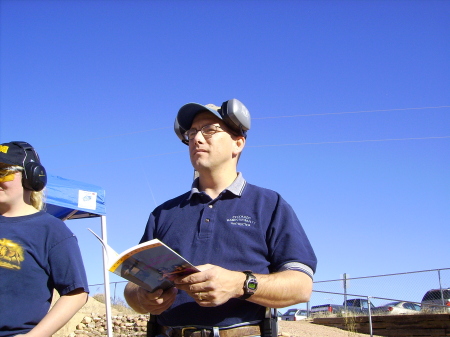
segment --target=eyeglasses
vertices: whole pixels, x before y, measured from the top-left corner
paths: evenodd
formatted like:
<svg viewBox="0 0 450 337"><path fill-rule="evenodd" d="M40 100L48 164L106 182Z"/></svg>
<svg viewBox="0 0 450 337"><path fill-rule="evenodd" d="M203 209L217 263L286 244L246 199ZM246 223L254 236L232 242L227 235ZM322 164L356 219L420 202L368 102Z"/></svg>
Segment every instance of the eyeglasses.
<svg viewBox="0 0 450 337"><path fill-rule="evenodd" d="M0 168L0 182L2 182L13 181L15 177L15 173L22 171L23 170L19 167L7 167L3 168Z"/></svg>
<svg viewBox="0 0 450 337"><path fill-rule="evenodd" d="M200 130L194 128L193 128L187 131L183 134L184 139L187 141L194 139L197 133L200 131L204 137L205 138L209 138L213 135L218 132L225 132L222 130L217 130L222 126L211 124L203 126Z"/></svg>

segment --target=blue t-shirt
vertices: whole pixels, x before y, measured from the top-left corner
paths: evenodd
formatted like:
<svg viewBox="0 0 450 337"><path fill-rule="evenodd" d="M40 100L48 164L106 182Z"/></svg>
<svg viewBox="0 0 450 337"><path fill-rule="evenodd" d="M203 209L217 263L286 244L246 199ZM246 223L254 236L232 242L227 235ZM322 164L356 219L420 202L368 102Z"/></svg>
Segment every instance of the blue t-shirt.
<svg viewBox="0 0 450 337"><path fill-rule="evenodd" d="M249 184L239 174L236 180L214 200L197 188L198 181L194 181L192 190L159 206L151 213L141 243L157 237L195 265L212 264L228 269L238 271L251 270L255 273L266 274L289 269L301 271L312 277L315 271L317 261L309 241L299 221L290 205L276 192ZM185 326L189 325L226 327L246 323L255 323L263 319L265 308L250 302L232 298L226 303L217 307L201 307L184 292L180 291L173 305L158 317L159 324L170 326Z"/></svg>
<svg viewBox="0 0 450 337"><path fill-rule="evenodd" d="M84 267L76 238L62 221L45 212L38 212L30 215L17 217L8 217L0 216L0 304L1 308L0 323L0 336L12 336L29 332L33 327L39 323L49 310L54 288L61 296L81 287L85 292L89 291Z"/></svg>

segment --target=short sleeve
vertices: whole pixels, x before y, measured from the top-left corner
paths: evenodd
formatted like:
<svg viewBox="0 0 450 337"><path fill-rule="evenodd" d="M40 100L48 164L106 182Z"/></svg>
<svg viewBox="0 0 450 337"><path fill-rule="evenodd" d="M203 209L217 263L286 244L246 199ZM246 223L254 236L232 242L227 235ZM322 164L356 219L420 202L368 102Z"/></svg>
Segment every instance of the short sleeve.
<svg viewBox="0 0 450 337"><path fill-rule="evenodd" d="M76 237L73 235L63 240L54 246L49 252L50 278L53 282L55 288L61 296L65 295L76 289L82 288L85 292L89 292L87 281L87 279L81 254Z"/></svg>

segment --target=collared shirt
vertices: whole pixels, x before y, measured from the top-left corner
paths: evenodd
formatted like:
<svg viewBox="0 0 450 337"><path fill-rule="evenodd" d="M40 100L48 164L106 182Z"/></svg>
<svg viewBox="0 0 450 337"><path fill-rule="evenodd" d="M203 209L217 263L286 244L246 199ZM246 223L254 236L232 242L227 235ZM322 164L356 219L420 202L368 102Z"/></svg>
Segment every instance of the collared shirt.
<svg viewBox="0 0 450 337"><path fill-rule="evenodd" d="M307 237L291 206L276 192L247 183L240 172L234 182L214 199L198 189L198 180L195 180L190 191L159 206L151 214L141 242L147 241L154 238L158 238L195 265L210 264L237 271L250 270L258 274L266 274L289 269L301 271L312 277L316 267L316 257ZM174 304L158 317L160 324L169 326L197 325L222 327L261 320L264 316L264 308L251 302L232 299L220 306L212 308L201 307L185 293L180 291Z"/></svg>

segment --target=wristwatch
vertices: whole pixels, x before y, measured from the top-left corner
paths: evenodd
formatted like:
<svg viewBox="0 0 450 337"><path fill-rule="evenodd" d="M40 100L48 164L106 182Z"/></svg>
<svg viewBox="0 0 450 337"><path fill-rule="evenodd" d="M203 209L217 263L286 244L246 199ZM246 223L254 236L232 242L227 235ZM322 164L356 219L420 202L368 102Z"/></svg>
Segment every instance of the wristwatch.
<svg viewBox="0 0 450 337"><path fill-rule="evenodd" d="M246 274L246 279L243 286L244 294L238 299L244 300L248 298L253 295L256 291L258 286L258 282L256 278L250 270L242 272Z"/></svg>

